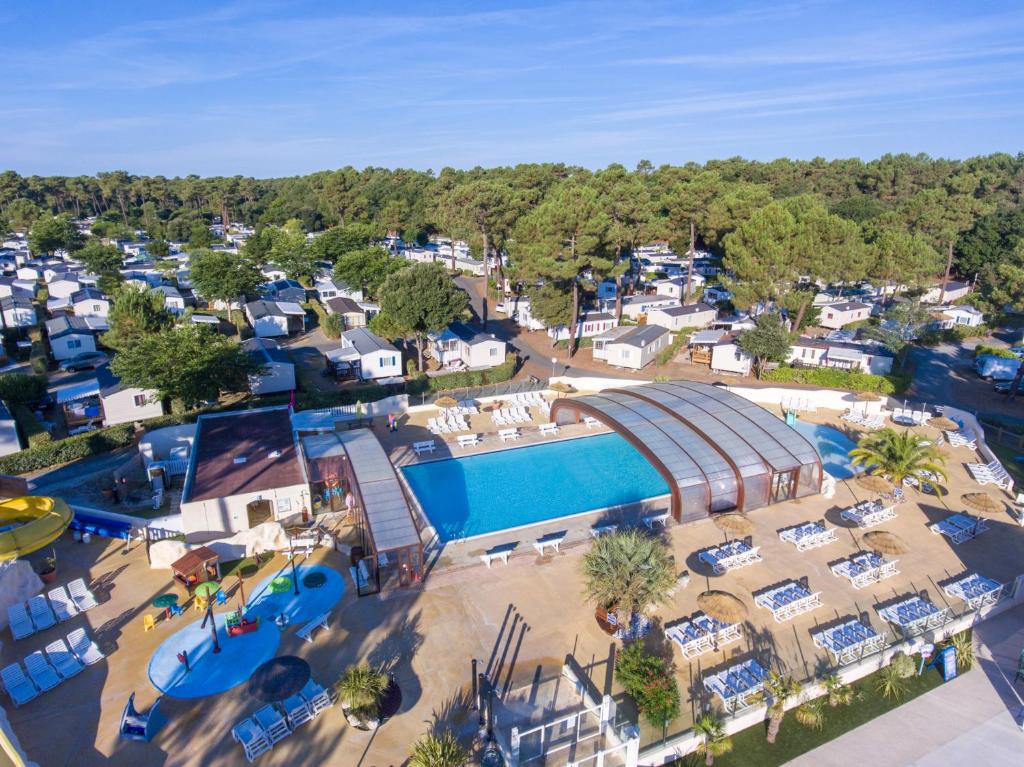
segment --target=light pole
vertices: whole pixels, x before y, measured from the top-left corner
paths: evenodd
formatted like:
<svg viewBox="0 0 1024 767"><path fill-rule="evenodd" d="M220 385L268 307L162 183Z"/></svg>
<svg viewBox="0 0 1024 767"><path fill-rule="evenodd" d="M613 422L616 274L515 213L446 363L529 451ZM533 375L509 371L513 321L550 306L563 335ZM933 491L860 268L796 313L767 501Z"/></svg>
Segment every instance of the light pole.
<svg viewBox="0 0 1024 767"><path fill-rule="evenodd" d="M299 588L296 570L293 540L289 535L289 545L291 566L293 583L294 583L294 595L299 597Z"/></svg>
<svg viewBox="0 0 1024 767"><path fill-rule="evenodd" d="M552 368L552 372L551 377L554 378L555 374L555 367L557 363L557 357L552 356L554 357L551 357Z"/></svg>

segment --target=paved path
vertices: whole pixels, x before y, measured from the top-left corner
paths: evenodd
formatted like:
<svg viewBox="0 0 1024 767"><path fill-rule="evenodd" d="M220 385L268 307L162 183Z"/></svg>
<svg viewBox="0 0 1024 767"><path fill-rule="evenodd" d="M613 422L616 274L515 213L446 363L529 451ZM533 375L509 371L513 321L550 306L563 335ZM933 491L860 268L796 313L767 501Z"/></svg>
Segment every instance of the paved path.
<svg viewBox="0 0 1024 767"><path fill-rule="evenodd" d="M982 624L974 631L979 643L976 662L981 663L971 672L924 695L788 763L789 767L824 767L869 764L873 767L947 767L951 765L1020 765L1024 739L1020 724L1024 700L1024 681L1014 682L1019 653L1024 645L1024 606L1020 606Z"/></svg>

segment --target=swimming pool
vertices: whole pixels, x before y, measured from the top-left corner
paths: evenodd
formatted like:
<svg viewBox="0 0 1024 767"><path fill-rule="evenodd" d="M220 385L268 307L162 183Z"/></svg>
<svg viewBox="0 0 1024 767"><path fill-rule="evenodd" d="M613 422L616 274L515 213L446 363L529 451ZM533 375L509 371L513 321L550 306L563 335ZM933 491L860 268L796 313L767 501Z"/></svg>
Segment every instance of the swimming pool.
<svg viewBox="0 0 1024 767"><path fill-rule="evenodd" d="M633 446L618 434L609 433L470 456L422 463L403 467L402 472L442 541L465 538L609 507L624 505L667 494L669 489L663 478Z"/></svg>
<svg viewBox="0 0 1024 767"><path fill-rule="evenodd" d="M797 420L793 427L814 445L822 459L823 469L837 479L846 479L853 476L858 470L852 463L848 455L849 451L855 447L856 443L839 430L833 427L821 424L816 424Z"/></svg>

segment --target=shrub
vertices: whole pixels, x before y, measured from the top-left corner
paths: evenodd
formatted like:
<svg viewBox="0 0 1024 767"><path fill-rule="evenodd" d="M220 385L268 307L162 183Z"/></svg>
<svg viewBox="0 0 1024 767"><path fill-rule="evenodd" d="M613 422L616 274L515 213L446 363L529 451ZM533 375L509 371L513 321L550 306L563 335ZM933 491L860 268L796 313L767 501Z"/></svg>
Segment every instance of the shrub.
<svg viewBox="0 0 1024 767"><path fill-rule="evenodd" d="M690 338L690 334L682 332L678 332L672 341L666 349L660 353L657 359L657 364L662 365L666 365L672 361Z"/></svg>
<svg viewBox="0 0 1024 767"><path fill-rule="evenodd" d="M514 353L509 353L502 364L489 369L476 371L464 371L431 377L421 376L407 383L407 391L412 394L419 394L427 392L438 392L480 386L508 381L515 375L517 359Z"/></svg>
<svg viewBox="0 0 1024 767"><path fill-rule="evenodd" d="M46 375L27 375L19 373L0 374L0 400L13 404L38 402L46 393L48 381Z"/></svg>
<svg viewBox="0 0 1024 767"><path fill-rule="evenodd" d="M970 670L973 665L974 659L974 655L973 638L971 632L962 632L951 637L943 644L954 648L956 656L958 668L963 671Z"/></svg>
<svg viewBox="0 0 1024 767"><path fill-rule="evenodd" d="M827 388L872 392L882 394L897 394L905 390L910 384L909 377L901 374L878 375L827 368L802 368L783 366L765 373L762 378L768 381L802 383Z"/></svg>
<svg viewBox="0 0 1024 767"><path fill-rule="evenodd" d="M335 339L339 338L344 329L343 317L337 314L330 314L321 323L321 328L325 336L329 339Z"/></svg>
<svg viewBox="0 0 1024 767"><path fill-rule="evenodd" d="M647 654L641 642L634 642L621 650L618 654L615 672L617 679L636 703L639 710L651 724L657 727L663 727L680 714L680 696L678 686L671 666L663 659L657 656Z"/></svg>
<svg viewBox="0 0 1024 767"><path fill-rule="evenodd" d="M22 474L100 454L132 444L134 440L134 427L130 424L120 424L109 428L81 434L62 440L43 443L16 453L0 457L0 473L11 474Z"/></svg>
<svg viewBox="0 0 1024 767"><path fill-rule="evenodd" d="M49 367L49 361L47 357L45 345L42 341L33 341L32 344L29 358L30 364L35 374L40 375L45 375Z"/></svg>
<svg viewBox="0 0 1024 767"><path fill-rule="evenodd" d="M469 754L450 731L446 730L437 735L429 734L424 736L414 743L407 763L408 767L462 767L469 759Z"/></svg>
<svg viewBox="0 0 1024 767"><path fill-rule="evenodd" d="M911 657L903 653L896 653L892 659L890 665L901 679L906 679L916 675L917 671L916 665Z"/></svg>
<svg viewBox="0 0 1024 767"><path fill-rule="evenodd" d="M798 707L795 712L795 718L798 723L807 728L820 731L824 726L824 698L820 698L805 702Z"/></svg>
<svg viewBox="0 0 1024 767"><path fill-rule="evenodd" d="M899 669L892 664L882 669L877 680L877 689L883 698L899 701L905 696L908 686Z"/></svg>
<svg viewBox="0 0 1024 767"><path fill-rule="evenodd" d="M388 680L386 675L367 664L349 666L336 683L336 690L339 697L352 714L364 719L376 719L379 715L381 702L388 686Z"/></svg>
<svg viewBox="0 0 1024 767"><path fill-rule="evenodd" d="M11 405L11 412L16 421L27 447L31 448L52 441L52 437L26 405L22 403L17 403Z"/></svg>
<svg viewBox="0 0 1024 767"><path fill-rule="evenodd" d="M984 355L993 356L1011 359L1017 359L1017 355L1006 348L995 347L982 344L980 344L974 348L975 357Z"/></svg>

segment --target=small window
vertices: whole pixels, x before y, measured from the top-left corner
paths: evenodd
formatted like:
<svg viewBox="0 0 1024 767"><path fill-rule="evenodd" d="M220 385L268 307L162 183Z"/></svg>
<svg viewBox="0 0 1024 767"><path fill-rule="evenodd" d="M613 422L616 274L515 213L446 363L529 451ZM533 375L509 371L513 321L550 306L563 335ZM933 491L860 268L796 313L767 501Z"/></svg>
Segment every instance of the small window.
<svg viewBox="0 0 1024 767"><path fill-rule="evenodd" d="M283 514L290 513L291 509L291 498L282 498L277 500L277 510L279 514Z"/></svg>
<svg viewBox="0 0 1024 767"><path fill-rule="evenodd" d="M492 347L490 350L490 356L493 357L497 357L498 355L498 351L496 347Z"/></svg>
<svg viewBox="0 0 1024 767"><path fill-rule="evenodd" d="M95 312L99 313L101 310L101 305L99 304L93 304L93 312Z"/></svg>
<svg viewBox="0 0 1024 767"><path fill-rule="evenodd" d="M147 396L140 394L133 397L134 406L138 408L144 407L147 403Z"/></svg>
<svg viewBox="0 0 1024 767"><path fill-rule="evenodd" d="M66 346L70 349L77 349L82 347L82 341L78 339L69 339Z"/></svg>

